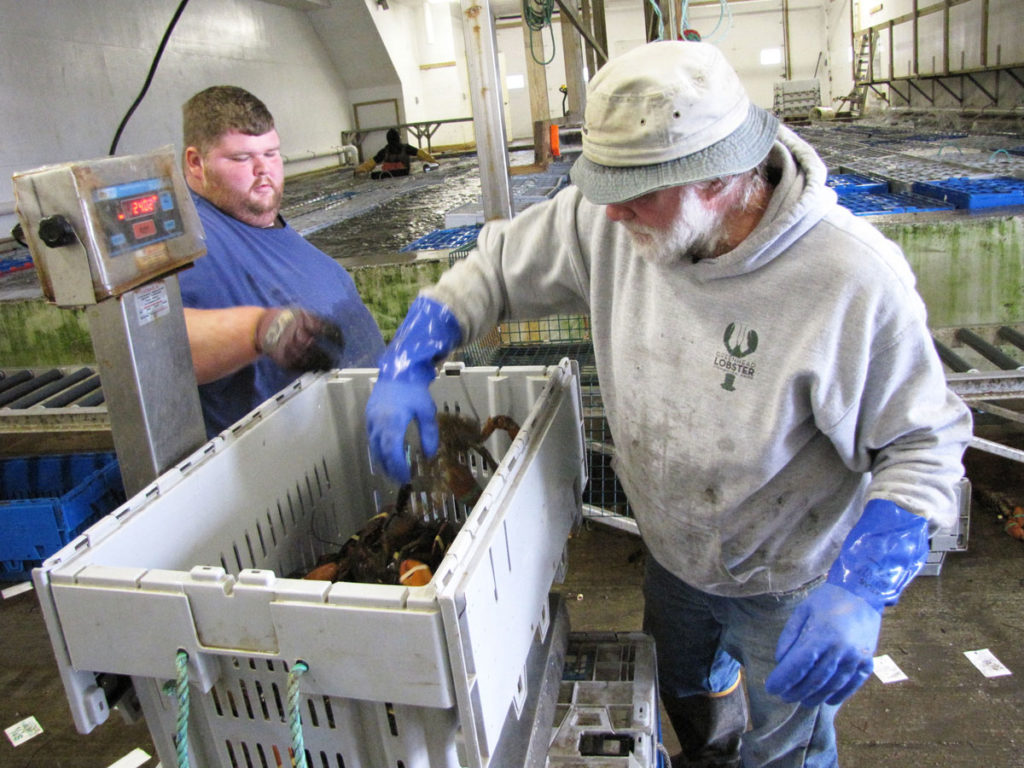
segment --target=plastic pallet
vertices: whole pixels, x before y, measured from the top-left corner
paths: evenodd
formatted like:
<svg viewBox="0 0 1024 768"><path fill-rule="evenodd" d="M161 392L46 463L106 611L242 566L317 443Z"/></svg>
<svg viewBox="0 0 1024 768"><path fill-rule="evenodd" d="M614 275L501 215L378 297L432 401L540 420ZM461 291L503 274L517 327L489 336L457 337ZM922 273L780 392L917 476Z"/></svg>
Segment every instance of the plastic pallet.
<svg viewBox="0 0 1024 768"><path fill-rule="evenodd" d="M1024 180L1008 177L999 177L990 179L970 178L952 178L936 181L915 183L913 189L917 194L951 203L957 208L966 209L975 209L1004 206L1024 205Z"/></svg>
<svg viewBox="0 0 1024 768"><path fill-rule="evenodd" d="M547 768L582 768L589 766L604 768L652 768L659 764L658 754L659 714L656 679L656 665L653 638L643 633L581 633L570 633L554 720L553 734L546 761Z"/></svg>
<svg viewBox="0 0 1024 768"><path fill-rule="evenodd" d="M923 182L939 178L947 178L957 176L967 176L971 170L963 165L915 157L904 154L885 157L860 157L852 158L841 165L842 172L889 180L891 193L911 194L914 182Z"/></svg>
<svg viewBox="0 0 1024 768"><path fill-rule="evenodd" d="M839 197L839 204L848 209L856 215L862 216L948 210L955 206L924 198L888 193L869 193L857 192L849 194L845 194Z"/></svg>
<svg viewBox="0 0 1024 768"><path fill-rule="evenodd" d="M459 247L476 241L480 228L477 224L453 228L437 230L420 238L400 249L400 252L405 252L421 250L445 250Z"/></svg>
<svg viewBox="0 0 1024 768"><path fill-rule="evenodd" d="M232 765L242 753L287 754L291 731L280 707L290 667L300 658L309 668L300 681L303 736L310 764L420 768L485 768L510 742L506 725L538 695L525 670L530 655L552 635L551 586L564 573L566 542L582 512L581 491L586 482L578 372L569 360L554 366L472 368L447 363L430 388L439 410L476 416L507 415L521 427L514 438L499 430L485 441L497 468L467 454L464 465L482 490L471 508L431 483L415 450L411 456L418 485L410 498L411 513L463 523L429 583L421 587L301 579L323 554L333 553L371 518L393 507L399 489L370 462L363 414L377 369L347 369L303 377L177 465L44 563L32 574L77 729L85 734L110 717L94 677L99 672L130 675L162 764L175 764L176 709L163 692L163 682L175 678L178 651L187 652L191 691L189 742L194 766Z"/></svg>
<svg viewBox="0 0 1024 768"><path fill-rule="evenodd" d="M18 581L30 578L31 570L125 500L118 464L114 453L85 453L8 459L0 461L0 581Z"/></svg>
<svg viewBox="0 0 1024 768"><path fill-rule="evenodd" d="M889 190L887 182L866 177L855 174L830 174L826 180L826 184L835 191L838 195L842 195L859 192L887 193Z"/></svg>

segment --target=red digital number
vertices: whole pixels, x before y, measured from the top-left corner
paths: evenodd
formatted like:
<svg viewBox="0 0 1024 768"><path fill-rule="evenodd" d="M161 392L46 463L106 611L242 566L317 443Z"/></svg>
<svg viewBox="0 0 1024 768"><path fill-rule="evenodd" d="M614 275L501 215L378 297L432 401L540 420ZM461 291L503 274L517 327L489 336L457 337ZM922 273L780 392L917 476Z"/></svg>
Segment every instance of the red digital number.
<svg viewBox="0 0 1024 768"><path fill-rule="evenodd" d="M152 214L156 211L158 196L153 194L126 201L122 205L122 216L128 219L132 219Z"/></svg>
<svg viewBox="0 0 1024 768"><path fill-rule="evenodd" d="M155 195L151 195L145 197L136 199L131 202L131 215L134 217L153 213L155 209L157 199Z"/></svg>

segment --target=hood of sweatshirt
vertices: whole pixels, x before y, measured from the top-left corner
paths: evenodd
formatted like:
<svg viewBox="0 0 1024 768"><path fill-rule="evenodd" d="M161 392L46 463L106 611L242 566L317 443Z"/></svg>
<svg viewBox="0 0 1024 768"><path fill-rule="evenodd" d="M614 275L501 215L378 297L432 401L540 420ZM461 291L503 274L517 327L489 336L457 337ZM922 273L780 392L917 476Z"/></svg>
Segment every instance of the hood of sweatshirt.
<svg viewBox="0 0 1024 768"><path fill-rule="evenodd" d="M770 171L778 180L763 217L751 233L734 249L716 258L703 260L694 265L697 280L701 282L730 277L754 271L777 257L836 207L837 197L834 191L826 186L827 168L810 145L785 126L780 126L776 142L769 154Z"/></svg>

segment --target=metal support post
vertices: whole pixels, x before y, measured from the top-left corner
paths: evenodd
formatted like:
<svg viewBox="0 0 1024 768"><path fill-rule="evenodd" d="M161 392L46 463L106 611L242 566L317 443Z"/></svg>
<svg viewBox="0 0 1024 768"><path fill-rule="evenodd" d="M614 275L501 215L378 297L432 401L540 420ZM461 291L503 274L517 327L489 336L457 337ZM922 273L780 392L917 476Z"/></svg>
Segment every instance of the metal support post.
<svg viewBox="0 0 1024 768"><path fill-rule="evenodd" d="M171 276L87 307L86 312L109 413L114 443L126 492L130 497L199 447L206 437L187 335L177 276Z"/></svg>
<svg viewBox="0 0 1024 768"><path fill-rule="evenodd" d="M485 220L512 218L510 170L497 55L495 27L488 0L461 0L464 36L474 121L474 129L481 180L484 215Z"/></svg>

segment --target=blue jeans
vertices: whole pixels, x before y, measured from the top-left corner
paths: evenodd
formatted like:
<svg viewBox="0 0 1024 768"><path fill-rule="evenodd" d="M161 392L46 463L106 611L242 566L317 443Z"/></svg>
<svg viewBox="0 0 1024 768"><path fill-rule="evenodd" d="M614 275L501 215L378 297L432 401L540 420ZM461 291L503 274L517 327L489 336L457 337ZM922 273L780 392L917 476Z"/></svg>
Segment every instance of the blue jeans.
<svg viewBox="0 0 1024 768"><path fill-rule="evenodd" d="M736 682L740 667L744 668L752 729L744 733L741 748L742 766L782 768L838 768L834 721L838 707L825 704L812 708L788 703L764 691L764 681L775 665L774 652L780 634L794 607L805 597L813 584L794 592L741 598L718 597L693 588L669 573L648 554L644 587L645 606L644 629L655 638L660 695L678 698L726 690Z"/></svg>

